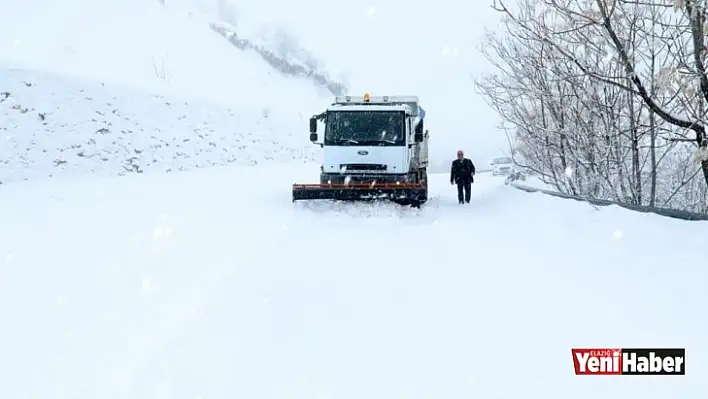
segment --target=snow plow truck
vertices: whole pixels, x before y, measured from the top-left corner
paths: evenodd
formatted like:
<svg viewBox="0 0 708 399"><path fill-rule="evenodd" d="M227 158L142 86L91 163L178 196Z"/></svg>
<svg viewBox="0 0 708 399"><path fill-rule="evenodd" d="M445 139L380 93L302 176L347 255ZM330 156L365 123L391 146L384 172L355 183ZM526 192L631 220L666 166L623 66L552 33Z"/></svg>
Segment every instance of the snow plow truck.
<svg viewBox="0 0 708 399"><path fill-rule="evenodd" d="M417 96L372 96L368 93L363 96L337 96L334 103L322 113L310 118L310 141L324 149L319 183L293 185L293 201L323 199L356 201L382 199L417 207L426 202L428 197L428 131L424 129L425 111L421 108ZM323 139L319 142L317 130L319 121L324 125Z"/></svg>

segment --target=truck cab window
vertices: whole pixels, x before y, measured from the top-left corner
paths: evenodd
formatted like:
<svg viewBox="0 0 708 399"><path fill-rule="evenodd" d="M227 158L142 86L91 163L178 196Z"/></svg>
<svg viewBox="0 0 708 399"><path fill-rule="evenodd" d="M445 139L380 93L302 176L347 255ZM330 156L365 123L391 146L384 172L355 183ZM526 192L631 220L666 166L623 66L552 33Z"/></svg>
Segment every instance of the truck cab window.
<svg viewBox="0 0 708 399"><path fill-rule="evenodd" d="M324 140L325 145L343 146L354 145L400 146L405 145L405 113L396 111L339 111L328 114Z"/></svg>

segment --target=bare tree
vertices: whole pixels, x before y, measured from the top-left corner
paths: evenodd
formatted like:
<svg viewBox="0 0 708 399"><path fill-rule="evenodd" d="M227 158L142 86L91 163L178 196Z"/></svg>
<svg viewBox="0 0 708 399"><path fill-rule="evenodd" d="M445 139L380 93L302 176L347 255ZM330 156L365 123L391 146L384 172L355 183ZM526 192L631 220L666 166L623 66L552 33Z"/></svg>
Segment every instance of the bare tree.
<svg viewBox="0 0 708 399"><path fill-rule="evenodd" d="M705 211L708 182L708 143L705 131L705 105L708 98L708 84L704 64L706 50L702 34L705 21L705 0L687 0L682 4L656 3L621 0L519 0L509 6L500 0L493 7L505 16L504 34L489 35L482 51L496 67L495 73L476 81L480 92L506 123L504 127L514 144L515 163L532 171L562 191L577 195L608 198L633 204L664 205ZM696 179L700 174L702 185Z"/></svg>

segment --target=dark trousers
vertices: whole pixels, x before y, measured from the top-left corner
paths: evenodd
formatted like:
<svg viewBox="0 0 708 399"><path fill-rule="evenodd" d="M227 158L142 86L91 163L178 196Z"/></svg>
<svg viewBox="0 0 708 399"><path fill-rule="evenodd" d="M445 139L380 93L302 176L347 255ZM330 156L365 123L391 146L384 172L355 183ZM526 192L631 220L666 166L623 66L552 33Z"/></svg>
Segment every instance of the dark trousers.
<svg viewBox="0 0 708 399"><path fill-rule="evenodd" d="M457 187L458 199L459 203L463 203L463 200L465 203L469 203L471 199L471 182L464 182L462 183L457 183Z"/></svg>

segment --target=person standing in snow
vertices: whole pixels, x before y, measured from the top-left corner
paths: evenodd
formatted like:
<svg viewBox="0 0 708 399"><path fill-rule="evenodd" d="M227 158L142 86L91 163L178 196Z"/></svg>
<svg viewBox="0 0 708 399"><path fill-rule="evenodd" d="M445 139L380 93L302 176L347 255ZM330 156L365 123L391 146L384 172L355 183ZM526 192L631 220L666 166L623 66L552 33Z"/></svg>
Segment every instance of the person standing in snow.
<svg viewBox="0 0 708 399"><path fill-rule="evenodd" d="M465 158L462 150L457 151L457 159L453 161L451 166L450 183L453 184L457 184L458 200L460 204L469 203L471 199L471 185L474 181L475 169L473 162L469 159Z"/></svg>

